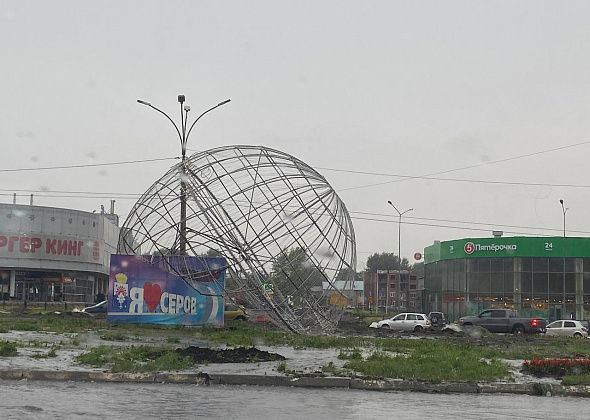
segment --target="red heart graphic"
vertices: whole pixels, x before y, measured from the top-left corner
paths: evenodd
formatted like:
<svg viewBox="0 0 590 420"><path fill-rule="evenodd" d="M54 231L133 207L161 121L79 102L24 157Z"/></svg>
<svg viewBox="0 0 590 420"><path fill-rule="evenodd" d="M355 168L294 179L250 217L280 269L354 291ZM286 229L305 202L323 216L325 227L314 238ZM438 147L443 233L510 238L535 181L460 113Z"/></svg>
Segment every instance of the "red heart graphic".
<svg viewBox="0 0 590 420"><path fill-rule="evenodd" d="M154 312L157 306L160 302L160 299L162 292L159 284L154 284L147 282L144 285L144 300L150 312Z"/></svg>

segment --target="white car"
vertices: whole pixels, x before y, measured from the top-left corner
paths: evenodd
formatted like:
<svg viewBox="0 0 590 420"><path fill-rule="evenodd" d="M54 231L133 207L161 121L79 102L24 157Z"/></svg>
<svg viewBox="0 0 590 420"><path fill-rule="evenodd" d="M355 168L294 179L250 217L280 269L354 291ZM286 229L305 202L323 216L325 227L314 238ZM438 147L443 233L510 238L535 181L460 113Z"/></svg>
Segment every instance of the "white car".
<svg viewBox="0 0 590 420"><path fill-rule="evenodd" d="M588 337L588 330L584 327L580 321L572 320L558 320L551 323L546 326L546 336L571 336L580 338L583 337Z"/></svg>
<svg viewBox="0 0 590 420"><path fill-rule="evenodd" d="M420 332L431 327L431 323L427 316L427 315L419 313L401 313L391 318L382 320L378 322L374 322L368 327L373 328L377 328L395 330Z"/></svg>

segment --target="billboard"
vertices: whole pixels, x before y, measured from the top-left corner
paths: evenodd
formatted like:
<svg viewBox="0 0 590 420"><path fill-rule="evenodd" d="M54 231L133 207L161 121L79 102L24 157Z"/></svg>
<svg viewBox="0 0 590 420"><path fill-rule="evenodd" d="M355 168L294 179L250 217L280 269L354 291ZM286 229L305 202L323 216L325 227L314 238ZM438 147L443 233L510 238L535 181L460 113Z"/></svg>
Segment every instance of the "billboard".
<svg viewBox="0 0 590 420"><path fill-rule="evenodd" d="M108 310L107 320L118 323L143 323L173 325L202 325L223 326L224 305L223 296L226 261L221 257L199 257L177 256L162 257L156 256L141 256L113 254L111 258L109 281Z"/></svg>
<svg viewBox="0 0 590 420"><path fill-rule="evenodd" d="M499 238L469 238L440 242L425 248L425 263L430 263L442 260L487 257L559 257L578 258L590 256L590 238L579 237L501 237Z"/></svg>

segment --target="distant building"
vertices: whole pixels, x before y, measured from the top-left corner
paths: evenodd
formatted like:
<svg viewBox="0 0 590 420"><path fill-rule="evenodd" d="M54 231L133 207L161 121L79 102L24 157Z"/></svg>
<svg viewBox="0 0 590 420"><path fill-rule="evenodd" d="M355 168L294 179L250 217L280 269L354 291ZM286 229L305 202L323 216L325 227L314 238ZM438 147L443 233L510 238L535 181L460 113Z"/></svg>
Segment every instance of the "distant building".
<svg viewBox="0 0 590 420"><path fill-rule="evenodd" d="M373 309L376 307L381 310L396 311L411 311L422 312L422 288L417 276L413 273L407 270L377 270L377 272L364 272L364 285L365 303L366 307Z"/></svg>
<svg viewBox="0 0 590 420"><path fill-rule="evenodd" d="M107 295L110 255L116 252L119 234L118 219L111 204L111 213L95 213L59 208L12 204L0 204L0 301L25 302L48 302L63 301L75 303L88 303L93 302L97 294Z"/></svg>
<svg viewBox="0 0 590 420"><path fill-rule="evenodd" d="M333 287L326 281L322 282L322 287L324 291L336 289L338 292L334 291L328 292L331 294L328 298L328 302L335 304L340 304L340 306L362 306L364 298L364 285L362 281L345 281L337 280L332 283ZM342 295L346 297L346 302L341 302Z"/></svg>

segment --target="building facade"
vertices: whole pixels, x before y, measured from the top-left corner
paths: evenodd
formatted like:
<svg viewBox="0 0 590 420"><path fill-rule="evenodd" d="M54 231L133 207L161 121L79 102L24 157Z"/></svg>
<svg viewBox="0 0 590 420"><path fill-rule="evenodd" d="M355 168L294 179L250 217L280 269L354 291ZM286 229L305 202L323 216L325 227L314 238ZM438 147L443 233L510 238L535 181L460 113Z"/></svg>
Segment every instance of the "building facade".
<svg viewBox="0 0 590 420"><path fill-rule="evenodd" d="M453 321L464 315L472 315L489 308L512 308L524 316L540 316L550 320L566 318L585 319L590 318L590 238L572 237L495 237L491 238L468 238L435 243L425 249L424 298L426 311L443 311Z"/></svg>
<svg viewBox="0 0 590 420"><path fill-rule="evenodd" d="M328 304L344 307L348 306L357 307L362 307L364 298L364 283L361 281L349 281L337 280L333 282L322 282L322 287L324 292L328 292Z"/></svg>
<svg viewBox="0 0 590 420"><path fill-rule="evenodd" d="M406 270L378 270L375 272L364 272L364 285L365 303L367 308L391 311L411 311L422 312L422 297L420 284L416 275Z"/></svg>
<svg viewBox="0 0 590 420"><path fill-rule="evenodd" d="M86 303L93 302L97 294L106 294L108 290L108 279L110 255L116 252L119 232L118 219L111 205L111 213L92 213L75 210L28 205L8 204L0 204L0 302L59 302Z"/></svg>

